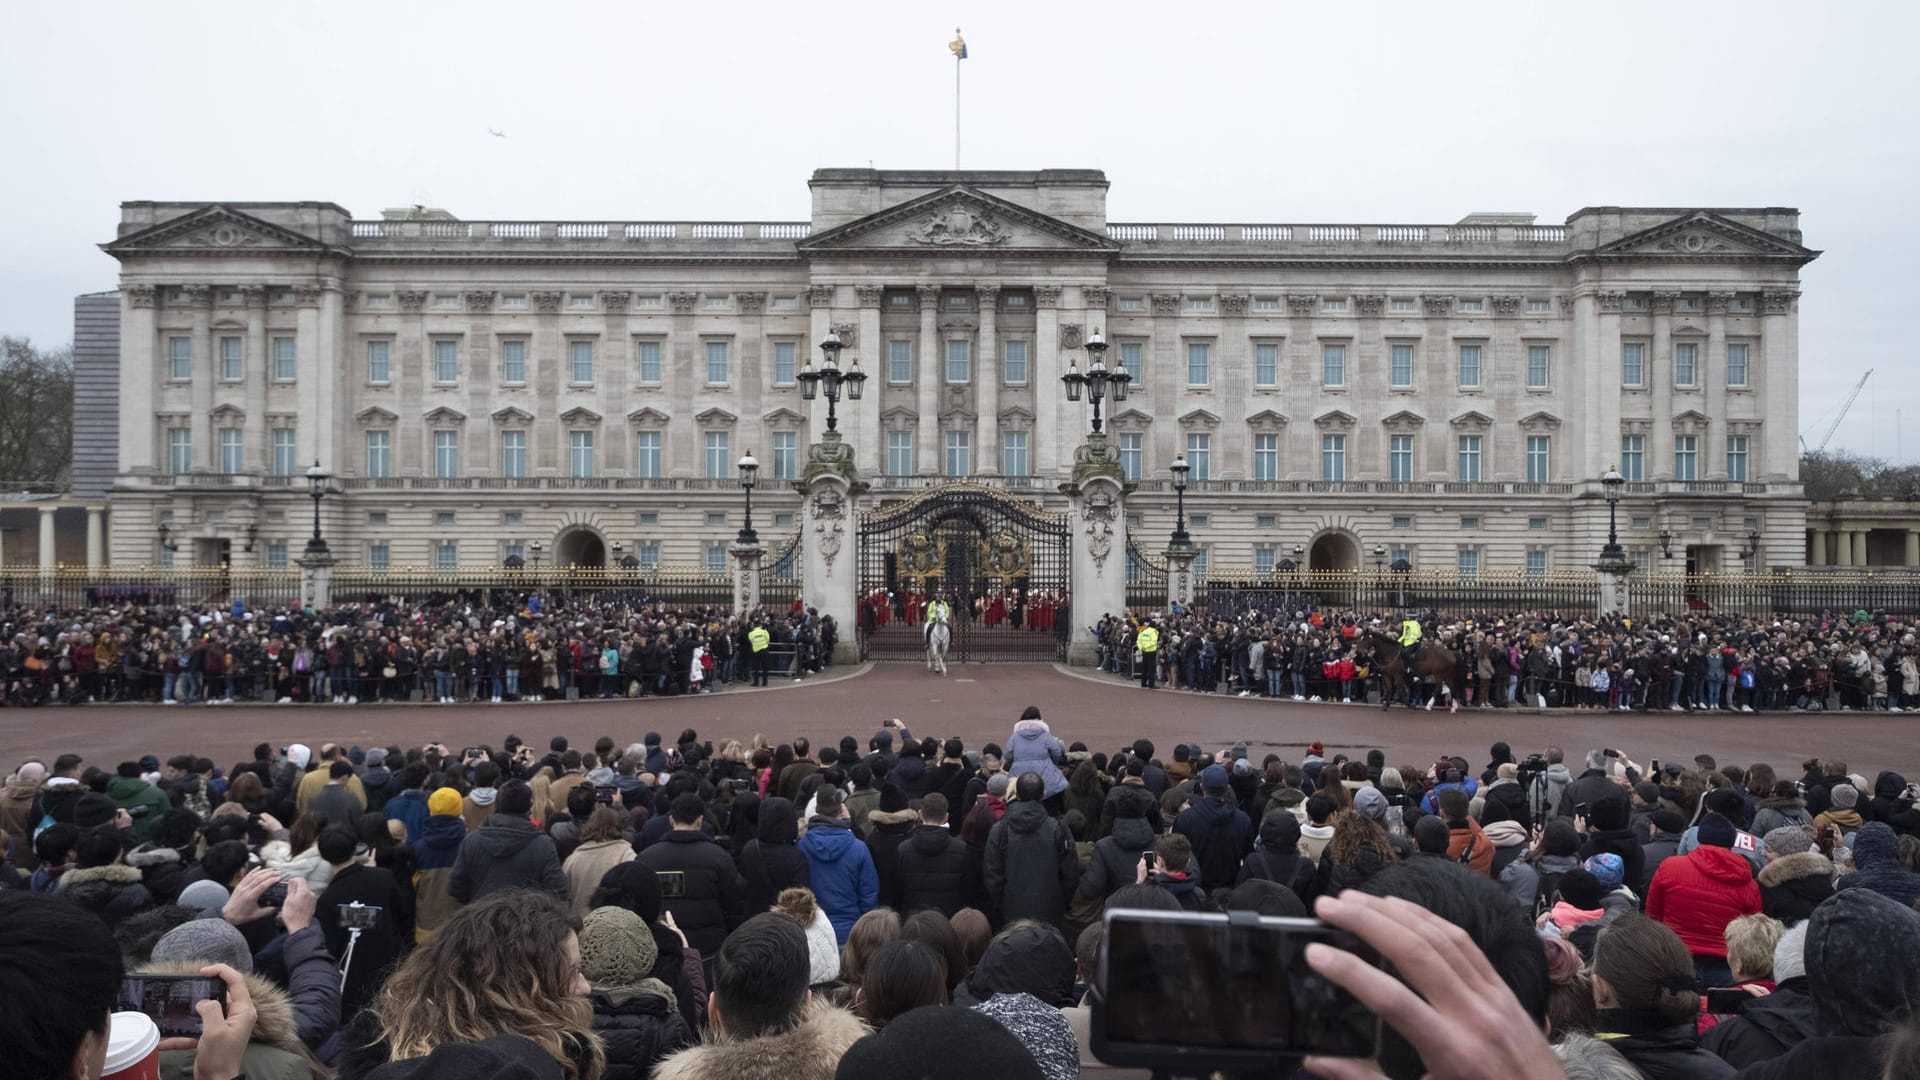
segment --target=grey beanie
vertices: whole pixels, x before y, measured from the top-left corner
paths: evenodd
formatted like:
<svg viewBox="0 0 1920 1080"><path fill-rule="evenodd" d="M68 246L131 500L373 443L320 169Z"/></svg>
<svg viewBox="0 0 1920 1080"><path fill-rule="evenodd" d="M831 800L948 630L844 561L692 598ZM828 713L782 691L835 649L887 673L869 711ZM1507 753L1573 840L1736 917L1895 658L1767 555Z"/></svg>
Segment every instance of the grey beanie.
<svg viewBox="0 0 1920 1080"><path fill-rule="evenodd" d="M204 914L215 914L222 910L230 898L230 890L216 882L209 880L200 880L187 885L181 892L178 898L178 905L195 909Z"/></svg>
<svg viewBox="0 0 1920 1080"><path fill-rule="evenodd" d="M207 964L227 964L243 974L251 974L254 969L252 954L241 932L220 918L201 918L183 924L158 939L151 954L154 962L174 961Z"/></svg>
<svg viewBox="0 0 1920 1080"><path fill-rule="evenodd" d="M1783 825L1768 831L1764 837L1766 852L1777 857L1806 852L1813 849L1814 838L1806 827L1794 825Z"/></svg>
<svg viewBox="0 0 1920 1080"><path fill-rule="evenodd" d="M1389 804L1384 794L1376 788L1369 786L1355 791L1353 797L1353 808L1364 816L1385 825Z"/></svg>

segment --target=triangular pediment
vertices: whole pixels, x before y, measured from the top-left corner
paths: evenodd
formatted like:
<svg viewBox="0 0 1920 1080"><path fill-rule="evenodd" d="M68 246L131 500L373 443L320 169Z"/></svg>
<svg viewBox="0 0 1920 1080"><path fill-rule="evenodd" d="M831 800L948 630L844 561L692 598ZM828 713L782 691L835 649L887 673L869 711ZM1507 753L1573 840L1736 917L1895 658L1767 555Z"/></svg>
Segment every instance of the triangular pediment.
<svg viewBox="0 0 1920 1080"><path fill-rule="evenodd" d="M1712 261L1775 259L1804 263L1820 254L1799 244L1708 211L1697 211L1622 238L1599 248L1595 255L1601 258Z"/></svg>
<svg viewBox="0 0 1920 1080"><path fill-rule="evenodd" d="M1674 416L1673 420L1675 424L1685 424L1706 425L1710 423L1709 417L1698 411L1689 409Z"/></svg>
<svg viewBox="0 0 1920 1080"><path fill-rule="evenodd" d="M1314 424L1318 429L1339 431L1352 429L1356 423L1355 417L1337 408L1324 413L1314 418Z"/></svg>
<svg viewBox="0 0 1920 1080"><path fill-rule="evenodd" d="M1070 251L1104 254L1118 252L1118 244L1105 236L964 185L953 185L815 234L795 244L805 254L879 250L914 253L981 252L1008 254Z"/></svg>
<svg viewBox="0 0 1920 1080"><path fill-rule="evenodd" d="M1246 423L1249 427L1257 431L1274 432L1284 428L1290 421L1287 416L1272 409L1266 409L1247 417Z"/></svg>
<svg viewBox="0 0 1920 1080"><path fill-rule="evenodd" d="M881 419L885 421L900 421L911 422L917 419L917 412L905 406L896 405L882 412Z"/></svg>
<svg viewBox="0 0 1920 1080"><path fill-rule="evenodd" d="M1400 430L1416 429L1422 427L1426 421L1424 417L1409 410L1401 410L1383 419L1383 425L1391 429Z"/></svg>
<svg viewBox="0 0 1920 1080"><path fill-rule="evenodd" d="M802 415L791 409L779 407L763 415L763 422L771 427L780 428L796 427L804 423L805 419Z"/></svg>
<svg viewBox="0 0 1920 1080"><path fill-rule="evenodd" d="M214 252L246 254L323 253L328 247L311 237L218 204L213 204L101 245L106 252L117 257L168 252L185 252L203 254Z"/></svg>
<svg viewBox="0 0 1920 1080"><path fill-rule="evenodd" d="M442 406L427 413L423 416L423 421L430 426L463 425L467 418L465 414L451 408Z"/></svg>
<svg viewBox="0 0 1920 1080"><path fill-rule="evenodd" d="M1004 425L1011 423L1031 425L1034 415L1030 410L1017 406L1002 410L999 414L999 421Z"/></svg>
<svg viewBox="0 0 1920 1080"><path fill-rule="evenodd" d="M1523 430L1532 431L1553 431L1558 429L1562 422L1559 417L1549 412L1542 410L1533 413L1521 419L1518 424Z"/></svg>
<svg viewBox="0 0 1920 1080"><path fill-rule="evenodd" d="M1215 428L1220 424L1220 418L1215 414L1203 409L1196 409L1178 418L1181 426L1187 428Z"/></svg>
<svg viewBox="0 0 1920 1080"><path fill-rule="evenodd" d="M603 418L600 414L584 407L576 407L561 414L559 419L564 423L570 425L595 425L600 424Z"/></svg>
<svg viewBox="0 0 1920 1080"><path fill-rule="evenodd" d="M671 418L667 414L651 407L644 407L627 414L627 419L630 423L646 427L666 425Z"/></svg>
<svg viewBox="0 0 1920 1080"><path fill-rule="evenodd" d="M1455 428L1473 431L1483 431L1489 428L1492 422L1491 418L1476 410L1470 410L1452 418L1448 423Z"/></svg>
<svg viewBox="0 0 1920 1080"><path fill-rule="evenodd" d="M694 420L702 426L729 426L737 423L738 416L718 407L713 407L696 414Z"/></svg>
<svg viewBox="0 0 1920 1080"><path fill-rule="evenodd" d="M491 414L491 419L497 424L505 426L532 424L534 418L531 414L516 407L509 406L501 409Z"/></svg>
<svg viewBox="0 0 1920 1080"><path fill-rule="evenodd" d="M363 425L390 425L398 419L396 414L378 406L370 406L355 414L356 421Z"/></svg>
<svg viewBox="0 0 1920 1080"><path fill-rule="evenodd" d="M224 403L211 410L210 417L216 424L228 421L243 421L245 417L244 410L230 403Z"/></svg>

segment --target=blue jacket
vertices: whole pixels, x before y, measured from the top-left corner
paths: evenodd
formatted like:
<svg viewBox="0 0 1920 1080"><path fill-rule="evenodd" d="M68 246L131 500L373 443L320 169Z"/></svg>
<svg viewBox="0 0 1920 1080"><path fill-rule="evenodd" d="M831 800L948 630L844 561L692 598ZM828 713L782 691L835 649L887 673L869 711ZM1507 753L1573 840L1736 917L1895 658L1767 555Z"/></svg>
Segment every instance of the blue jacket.
<svg viewBox="0 0 1920 1080"><path fill-rule="evenodd" d="M838 942L844 945L850 930L859 917L877 905L879 882L869 849L852 830L849 822L815 815L809 822L807 833L799 840L799 848L807 858L810 886L820 906L833 925Z"/></svg>
<svg viewBox="0 0 1920 1080"><path fill-rule="evenodd" d="M429 816L422 827L420 836L409 845L417 871L451 868L457 862L460 849L467 833L462 815Z"/></svg>
<svg viewBox="0 0 1920 1080"><path fill-rule="evenodd" d="M1438 796L1441 791L1450 788L1458 788L1471 799L1478 792L1479 786L1473 778L1467 778L1457 783L1440 783L1430 790L1422 801L1421 806L1430 814L1438 813Z"/></svg>
<svg viewBox="0 0 1920 1080"><path fill-rule="evenodd" d="M1006 771L1013 780L1028 772L1038 772L1043 779L1043 798L1050 798L1065 791L1069 783L1058 766L1065 760L1065 745L1052 735L1047 724L1039 720L1023 720L1017 723L1005 751Z"/></svg>
<svg viewBox="0 0 1920 1080"><path fill-rule="evenodd" d="M409 843L419 840L429 815L426 791L414 789L389 799L384 808L386 818L390 821L398 820L403 823Z"/></svg>

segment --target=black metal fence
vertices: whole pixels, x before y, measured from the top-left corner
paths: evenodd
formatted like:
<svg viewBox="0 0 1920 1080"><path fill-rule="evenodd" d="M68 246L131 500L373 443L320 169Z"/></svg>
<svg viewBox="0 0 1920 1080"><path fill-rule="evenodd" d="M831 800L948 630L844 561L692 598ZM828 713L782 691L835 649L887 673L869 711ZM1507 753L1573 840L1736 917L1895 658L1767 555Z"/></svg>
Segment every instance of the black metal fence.
<svg viewBox="0 0 1920 1080"><path fill-rule="evenodd" d="M1166 607L1168 570L1164 562L1156 562L1130 540L1127 547L1126 578L1126 606L1131 611L1143 614Z"/></svg>

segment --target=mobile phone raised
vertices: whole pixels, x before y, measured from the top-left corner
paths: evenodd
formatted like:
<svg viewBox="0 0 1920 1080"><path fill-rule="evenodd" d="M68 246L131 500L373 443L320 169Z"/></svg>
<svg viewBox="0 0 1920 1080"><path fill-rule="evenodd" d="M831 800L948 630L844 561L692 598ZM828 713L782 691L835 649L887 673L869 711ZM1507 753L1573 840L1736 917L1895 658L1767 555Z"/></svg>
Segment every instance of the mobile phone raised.
<svg viewBox="0 0 1920 1080"><path fill-rule="evenodd" d="M222 979L197 976L148 974L127 976L122 984L116 1003L116 1010L141 1012L153 1019L163 1037L198 1038L202 1033L202 1019L195 1009L198 1002L208 1000L219 1002L224 1010L226 987Z"/></svg>

